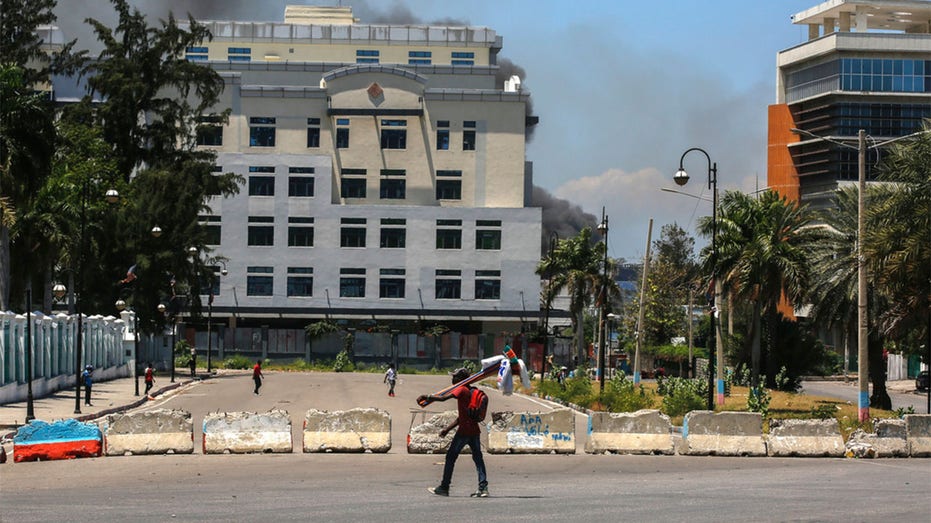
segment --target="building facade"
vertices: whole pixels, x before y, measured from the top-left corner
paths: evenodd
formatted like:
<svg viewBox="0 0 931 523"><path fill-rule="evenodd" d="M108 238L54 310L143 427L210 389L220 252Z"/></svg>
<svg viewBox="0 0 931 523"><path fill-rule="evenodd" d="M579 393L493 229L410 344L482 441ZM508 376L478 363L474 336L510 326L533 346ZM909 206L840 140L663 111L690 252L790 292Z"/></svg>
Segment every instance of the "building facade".
<svg viewBox="0 0 931 523"><path fill-rule="evenodd" d="M830 207L834 191L843 183L858 181L858 166L856 144L858 131L863 128L868 135L879 142L921 131L922 121L931 117L931 2L924 0L830 0L792 16L793 23L808 26L808 41L777 54L777 103L769 107L768 152L768 185L781 193L817 208ZM867 164L872 167L881 151L870 148ZM853 149L818 139L812 135L853 144ZM868 170L867 177L871 179L874 173Z"/></svg>
<svg viewBox="0 0 931 523"><path fill-rule="evenodd" d="M225 79L226 88L218 110L231 109L228 125L213 125L206 118L197 143L218 153L217 172L235 172L245 179L238 196L213 198L201 220L210 233L209 267L215 271L213 317L221 322L302 326L322 318L446 324L464 333L515 331L538 316L540 280L536 274L542 225L541 209L529 207L533 170L525 155L526 107L529 97L516 76L496 86L496 58L503 41L492 29L473 27L368 25L353 20L351 8L287 7L284 23L207 21L214 39L186 50L186 58L210 66Z"/></svg>

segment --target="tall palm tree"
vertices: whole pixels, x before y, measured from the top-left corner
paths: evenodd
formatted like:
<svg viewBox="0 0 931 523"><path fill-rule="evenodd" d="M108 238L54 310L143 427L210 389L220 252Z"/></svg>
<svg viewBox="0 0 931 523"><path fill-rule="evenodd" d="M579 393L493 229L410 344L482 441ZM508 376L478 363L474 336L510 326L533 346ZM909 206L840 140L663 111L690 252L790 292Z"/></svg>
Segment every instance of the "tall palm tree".
<svg viewBox="0 0 931 523"><path fill-rule="evenodd" d="M730 190L722 198L718 219L717 253L715 266L711 267L710 252L707 248L703 253L706 272L719 279L725 292L739 300L751 303L753 308L753 323L750 334L753 385L758 386L762 350L759 338L763 331L760 318L766 318L767 348L770 380L774 377L775 351L777 346L776 327L779 317L778 306L783 296L793 303L800 303L811 277L808 252L821 236L820 230L812 226L813 215L806 207L790 201L770 189L756 197ZM705 217L699 223L699 232L710 237L712 227L711 218Z"/></svg>

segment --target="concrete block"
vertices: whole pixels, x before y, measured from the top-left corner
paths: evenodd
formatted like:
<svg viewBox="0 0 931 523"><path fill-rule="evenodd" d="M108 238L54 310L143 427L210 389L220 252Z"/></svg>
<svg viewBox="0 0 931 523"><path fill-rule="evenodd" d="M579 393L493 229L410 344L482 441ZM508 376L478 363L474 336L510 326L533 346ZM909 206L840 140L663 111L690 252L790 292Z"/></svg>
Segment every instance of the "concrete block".
<svg viewBox="0 0 931 523"><path fill-rule="evenodd" d="M770 430L767 442L769 455L783 457L792 456L815 457L823 456L840 457L844 455L845 445L836 419L831 418L824 420L802 419L770 419Z"/></svg>
<svg viewBox="0 0 931 523"><path fill-rule="evenodd" d="M274 409L266 413L261 414L249 412L215 413L205 415L203 426L203 454L242 453L292 453L291 424L288 412Z"/></svg>
<svg viewBox="0 0 931 523"><path fill-rule="evenodd" d="M846 445L848 457L877 457L881 458L896 457L908 457L908 450L905 421L901 419L874 419L874 433L868 433L858 429L849 436ZM860 447L870 447L869 451Z"/></svg>
<svg viewBox="0 0 931 523"><path fill-rule="evenodd" d="M454 431L450 433L444 438L440 437L439 432L457 418L457 411L448 411L431 416L423 423L411 427L408 437L408 453L415 454L434 454L445 453L448 449L454 435ZM463 452L469 453L470 449L466 447Z"/></svg>
<svg viewBox="0 0 931 523"><path fill-rule="evenodd" d="M558 409L548 412L492 412L492 422L489 426L488 441L488 453L551 453L574 454L576 450L574 410L566 409Z"/></svg>
<svg viewBox="0 0 931 523"><path fill-rule="evenodd" d="M102 433L95 424L80 422L73 419L67 419L49 423L39 420L34 420L18 429L13 439L14 446L13 450L14 462L58 460L101 456L102 448Z"/></svg>
<svg viewBox="0 0 931 523"><path fill-rule="evenodd" d="M762 434L762 417L761 413L745 412L727 412L715 413L711 411L691 411L683 419L683 437L686 455L750 456L763 456L767 454Z"/></svg>
<svg viewBox="0 0 931 523"><path fill-rule="evenodd" d="M909 457L931 457L931 415L927 414L922 415L916 414L910 414L905 416L906 436L908 447Z"/></svg>
<svg viewBox="0 0 931 523"><path fill-rule="evenodd" d="M588 440L585 451L591 453L654 454L672 455L675 451L675 445L671 431L672 427L669 417L657 410L642 410L632 413L593 412L589 417L588 428Z"/></svg>
<svg viewBox="0 0 931 523"><path fill-rule="evenodd" d="M181 410L157 409L157 410L127 414L114 414L107 417L104 426L104 442L105 454L109 456L128 455L161 454L171 453L180 454L190 454L194 451L192 418L190 413Z"/></svg>
<svg viewBox="0 0 931 523"><path fill-rule="evenodd" d="M357 408L345 411L335 411L331 412L313 409L308 410L305 417L303 432L303 449L304 453L319 452L363 452L368 451L378 453L388 452L391 447L391 420L388 411L372 408Z"/></svg>

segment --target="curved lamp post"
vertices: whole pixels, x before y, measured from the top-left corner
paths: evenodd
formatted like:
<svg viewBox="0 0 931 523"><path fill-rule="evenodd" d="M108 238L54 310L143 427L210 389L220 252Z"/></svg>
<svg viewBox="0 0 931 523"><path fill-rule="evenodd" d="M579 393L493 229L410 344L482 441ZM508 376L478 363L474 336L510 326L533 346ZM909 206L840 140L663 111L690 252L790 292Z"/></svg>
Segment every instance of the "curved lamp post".
<svg viewBox="0 0 931 523"><path fill-rule="evenodd" d="M717 252L716 247L718 195L717 184L717 168L706 151L696 146L688 149L682 154L678 171L674 174L674 180L678 186L684 186L689 180L689 176L685 170L683 164L685 156L692 151L697 151L704 154L708 162L708 187L712 192L712 236L711 249L712 287L710 304L711 308L711 328L708 382L708 410L714 410L715 386L715 373L717 377L717 398L719 406L724 404L723 356L722 351L717 350L717 313L716 270Z"/></svg>
<svg viewBox="0 0 931 523"><path fill-rule="evenodd" d="M603 266L601 294L601 304L599 314L599 334L598 367L599 389L603 393L604 387L605 361L605 339L604 330L606 316L605 314L608 303L608 239L609 225L608 216L605 212L604 206L602 212L602 220L596 229L603 235L604 241L604 247Z"/></svg>

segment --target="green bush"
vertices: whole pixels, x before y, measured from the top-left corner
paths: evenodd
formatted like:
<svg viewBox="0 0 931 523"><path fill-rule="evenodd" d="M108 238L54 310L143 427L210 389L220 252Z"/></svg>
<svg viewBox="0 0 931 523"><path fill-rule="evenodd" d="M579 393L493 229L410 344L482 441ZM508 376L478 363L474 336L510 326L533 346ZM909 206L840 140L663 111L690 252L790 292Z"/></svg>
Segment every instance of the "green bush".
<svg viewBox="0 0 931 523"><path fill-rule="evenodd" d="M659 394L663 396L661 411L671 417L681 416L693 410L701 410L705 408L704 398L707 393L707 383L703 380L671 377L659 379L657 389Z"/></svg>
<svg viewBox="0 0 931 523"><path fill-rule="evenodd" d="M653 395L647 392L642 385L637 385L622 372L618 372L606 384L605 390L599 395L598 400L607 412L631 412L652 407L653 403Z"/></svg>
<svg viewBox="0 0 931 523"><path fill-rule="evenodd" d="M190 350L190 346L185 340L178 340L174 347L175 367L189 367L191 359Z"/></svg>
<svg viewBox="0 0 931 523"><path fill-rule="evenodd" d="M334 361L333 366L333 371L338 372L352 372L356 369L351 359L348 350L345 349L338 353Z"/></svg>
<svg viewBox="0 0 931 523"><path fill-rule="evenodd" d="M223 360L220 366L226 369L239 369L237 370L250 369L253 367L254 363L250 358L240 354L237 354L230 356Z"/></svg>
<svg viewBox="0 0 931 523"><path fill-rule="evenodd" d="M748 411L761 413L764 418L767 418L771 397L769 392L765 387L762 386L758 387L751 387L748 396L748 404L747 402Z"/></svg>

